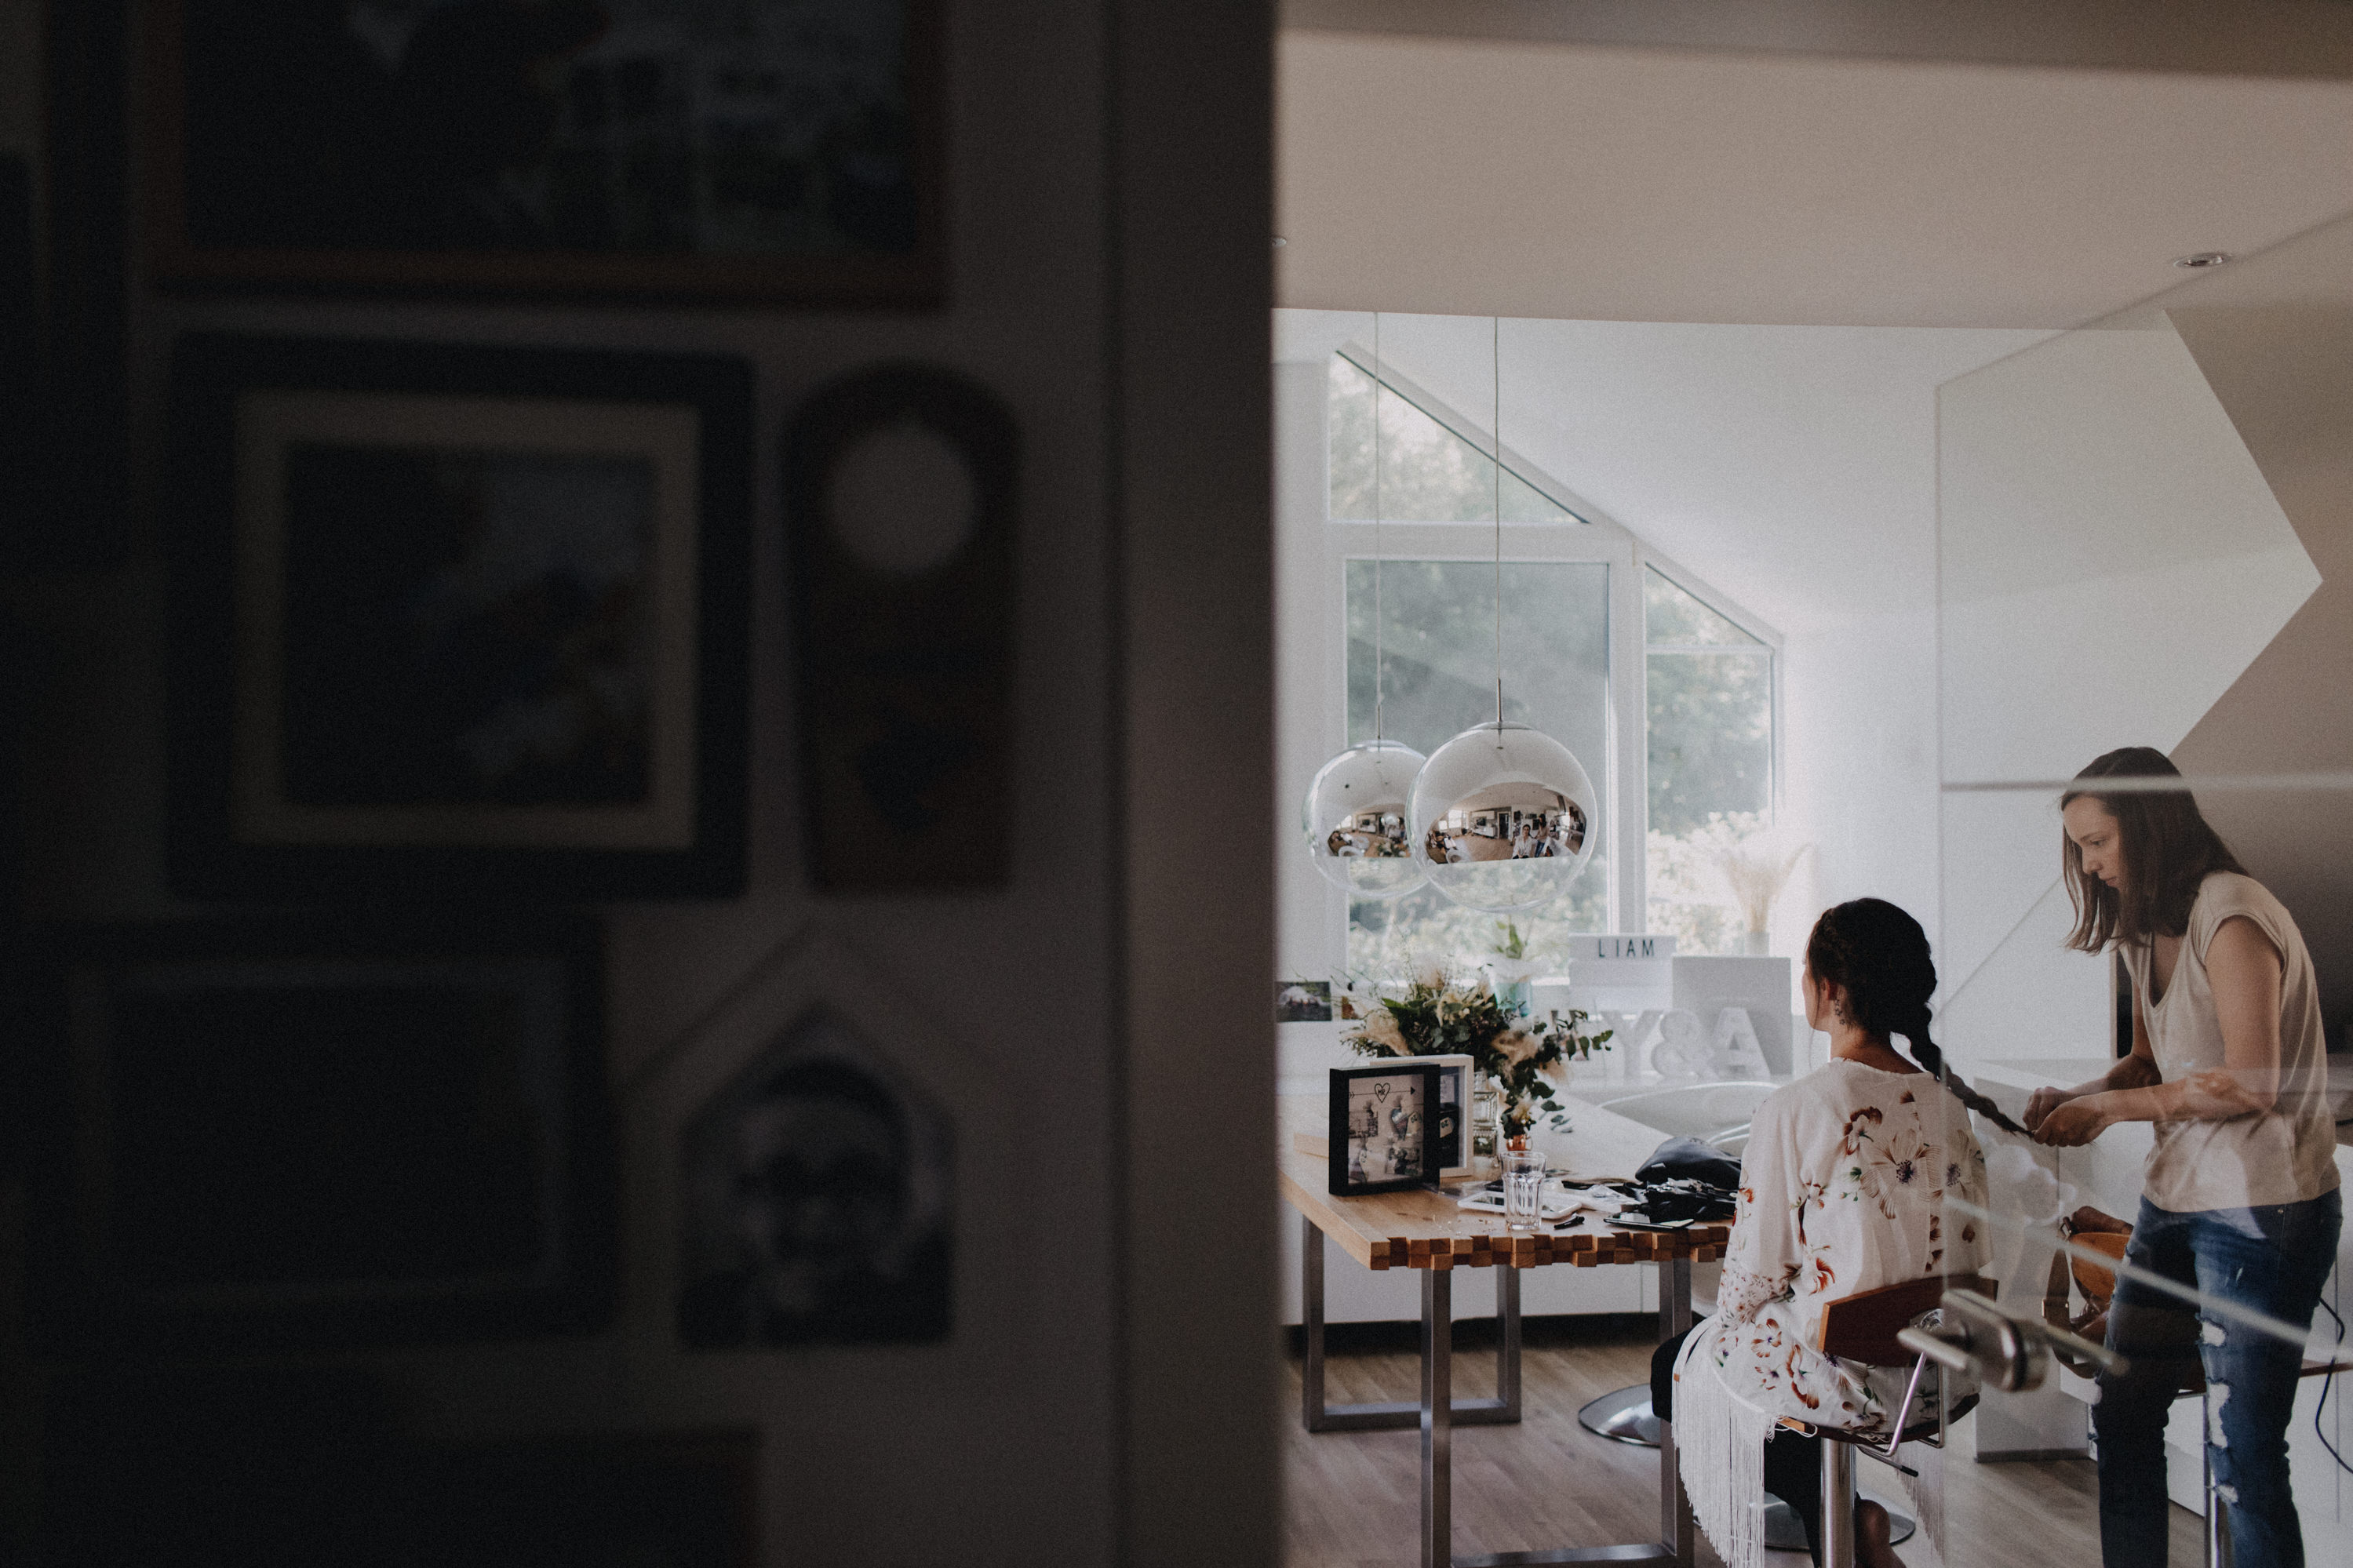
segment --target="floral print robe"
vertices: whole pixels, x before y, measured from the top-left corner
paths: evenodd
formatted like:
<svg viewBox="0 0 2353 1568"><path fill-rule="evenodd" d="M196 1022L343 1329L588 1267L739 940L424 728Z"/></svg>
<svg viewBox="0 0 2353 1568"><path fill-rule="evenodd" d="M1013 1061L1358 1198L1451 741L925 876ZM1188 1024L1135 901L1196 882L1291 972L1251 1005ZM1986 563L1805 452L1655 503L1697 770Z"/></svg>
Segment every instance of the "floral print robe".
<svg viewBox="0 0 2353 1568"><path fill-rule="evenodd" d="M1985 1266L1988 1247L1978 1221L1942 1208L1947 1195L1981 1207L1987 1203L1984 1156L1959 1100L1926 1073L1900 1074L1837 1058L1770 1096L1757 1110L1744 1158L1736 1213L1713 1318L1700 1324L1682 1363L1685 1377L1712 1366L1731 1397L1758 1412L1864 1433L1883 1429L1894 1417L1909 1369L1881 1370L1864 1376L1814 1350L1823 1306L1839 1298L1928 1275L1976 1273Z"/></svg>

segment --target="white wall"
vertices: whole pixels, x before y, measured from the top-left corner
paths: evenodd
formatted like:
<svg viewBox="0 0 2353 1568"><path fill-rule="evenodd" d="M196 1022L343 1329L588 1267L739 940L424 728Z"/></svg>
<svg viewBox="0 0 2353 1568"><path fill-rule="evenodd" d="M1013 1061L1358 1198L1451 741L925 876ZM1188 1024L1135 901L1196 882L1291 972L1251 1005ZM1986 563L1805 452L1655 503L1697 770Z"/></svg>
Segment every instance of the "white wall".
<svg viewBox="0 0 2353 1568"><path fill-rule="evenodd" d="M1933 690L1935 645L1923 604L1934 604L1926 573L1915 563L1889 573L1889 611L1790 636L1783 653L1784 820L1793 837L1816 846L1774 912L1774 952L1799 956L1814 918L1824 907L1859 896L1882 897L1911 911L1937 942L1938 873L1933 828L1936 802L1934 708L1923 696Z"/></svg>
<svg viewBox="0 0 2353 1568"><path fill-rule="evenodd" d="M1940 390L1941 768L1947 784L2066 778L2099 752L2125 744L2175 747L2290 619L2321 580L2232 421L2165 315L2148 310L2126 328L2070 333L1957 379ZM2069 924L2059 879L2056 803L2046 793L1947 794L1943 800L1947 1037L1960 1059L2105 1053L2105 963L2059 951Z"/></svg>

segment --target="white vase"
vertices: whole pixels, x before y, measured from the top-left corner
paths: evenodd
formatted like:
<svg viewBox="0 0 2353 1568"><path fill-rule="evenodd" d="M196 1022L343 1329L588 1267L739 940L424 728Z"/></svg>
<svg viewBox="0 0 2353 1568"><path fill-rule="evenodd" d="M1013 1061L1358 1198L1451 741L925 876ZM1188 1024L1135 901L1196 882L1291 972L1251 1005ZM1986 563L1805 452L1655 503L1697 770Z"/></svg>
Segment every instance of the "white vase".
<svg viewBox="0 0 2353 1568"><path fill-rule="evenodd" d="M1769 932L1759 930L1751 930L1745 932L1743 952L1748 956L1769 956Z"/></svg>

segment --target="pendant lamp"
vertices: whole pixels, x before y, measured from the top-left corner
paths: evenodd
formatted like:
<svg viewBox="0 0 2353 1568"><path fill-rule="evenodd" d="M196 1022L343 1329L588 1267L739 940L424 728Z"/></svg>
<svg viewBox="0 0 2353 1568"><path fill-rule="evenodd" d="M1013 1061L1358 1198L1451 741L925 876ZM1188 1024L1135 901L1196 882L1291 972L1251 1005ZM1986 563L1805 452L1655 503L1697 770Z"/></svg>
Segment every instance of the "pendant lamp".
<svg viewBox="0 0 2353 1568"><path fill-rule="evenodd" d="M1500 319L1494 323L1494 609L1496 683L1495 720L1459 733L1429 756L1413 785L1407 816L1412 852L1432 885L1455 903L1481 911L1504 915L1537 907L1568 889L1591 858L1598 805L1590 779L1568 748L1531 727L1504 721L1500 606L1501 510Z"/></svg>
<svg viewBox="0 0 2353 1568"><path fill-rule="evenodd" d="M1322 876L1355 898L1379 900L1398 898L1419 887L1427 879L1426 868L1413 851L1408 826L1410 792L1425 759L1419 752L1382 735L1384 681L1384 605L1381 594L1382 456L1380 425L1380 319L1376 311L1373 321L1373 449L1375 478L1375 738L1334 756L1315 775L1303 805L1303 825L1310 855Z"/></svg>

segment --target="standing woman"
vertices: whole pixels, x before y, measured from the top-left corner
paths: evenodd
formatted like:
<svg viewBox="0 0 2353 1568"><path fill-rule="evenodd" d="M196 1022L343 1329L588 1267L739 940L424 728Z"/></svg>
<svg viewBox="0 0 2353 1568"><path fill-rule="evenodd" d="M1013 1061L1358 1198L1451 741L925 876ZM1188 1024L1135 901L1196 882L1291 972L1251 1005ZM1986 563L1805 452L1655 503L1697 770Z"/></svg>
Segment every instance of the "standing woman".
<svg viewBox="0 0 2353 1568"><path fill-rule="evenodd" d="M2181 776L2161 752L2134 746L2096 758L2063 798L2063 867L2078 919L2068 945L2089 953L2119 949L2134 985L2133 1051L2101 1077L2073 1089L2038 1089L2024 1121L2043 1144L2081 1146L2120 1121L2155 1122L2141 1204L2126 1262L2306 1329L2334 1263L2341 1218L2333 1122L2325 1102L2325 1051L2313 965L2296 926L2281 903L2242 868L2184 790L2101 792L2100 780ZM2168 1534L2163 1431L2167 1408L2199 1358L2209 1391L2208 1458L2227 1512L2235 1568L2295 1568L2305 1561L2284 1441L2301 1364L2301 1348L2224 1318L2200 1322L2182 1301L2120 1276L2109 1317L2106 1344L2131 1358L2126 1375L2102 1378L2097 1405L2103 1551L2105 1568L2163 1568Z"/></svg>

